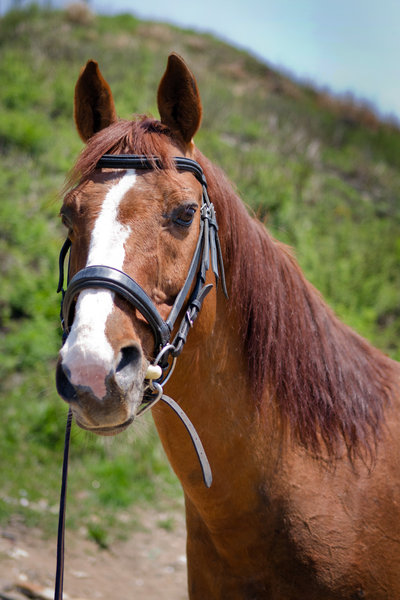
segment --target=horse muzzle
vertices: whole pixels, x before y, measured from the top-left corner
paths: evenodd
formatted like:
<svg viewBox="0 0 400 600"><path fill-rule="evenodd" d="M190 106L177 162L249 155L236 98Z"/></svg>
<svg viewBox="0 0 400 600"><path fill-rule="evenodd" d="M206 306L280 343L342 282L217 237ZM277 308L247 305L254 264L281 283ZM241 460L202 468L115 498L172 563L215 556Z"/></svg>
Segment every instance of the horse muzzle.
<svg viewBox="0 0 400 600"><path fill-rule="evenodd" d="M77 424L82 428L101 435L113 435L127 428L132 422L143 398L144 388L144 381L142 365L142 355L139 346L135 344L122 350L119 354L116 367L106 371L101 365L84 363L72 373L61 357L57 366L56 375L56 384L59 395L70 405Z"/></svg>

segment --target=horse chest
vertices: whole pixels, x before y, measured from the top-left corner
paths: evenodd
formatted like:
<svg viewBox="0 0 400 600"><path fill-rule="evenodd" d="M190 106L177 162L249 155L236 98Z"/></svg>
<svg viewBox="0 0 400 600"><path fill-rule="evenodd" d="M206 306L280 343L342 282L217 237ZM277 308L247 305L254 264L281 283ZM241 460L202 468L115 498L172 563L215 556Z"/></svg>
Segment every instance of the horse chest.
<svg viewBox="0 0 400 600"><path fill-rule="evenodd" d="M246 523L238 522L236 532L228 531L219 537L211 536L209 531L197 523L193 524L189 518L187 548L188 562L189 596L191 600L228 598L232 600L316 600L356 600L360 599L379 600L400 598L400 588L395 578L394 571L390 574L380 561L371 566L368 555L365 562L345 544L341 546L318 542L313 535L305 536L299 535L297 526L285 523L282 529L277 528L273 531L268 531L260 524L258 536L254 536L254 525L250 520Z"/></svg>

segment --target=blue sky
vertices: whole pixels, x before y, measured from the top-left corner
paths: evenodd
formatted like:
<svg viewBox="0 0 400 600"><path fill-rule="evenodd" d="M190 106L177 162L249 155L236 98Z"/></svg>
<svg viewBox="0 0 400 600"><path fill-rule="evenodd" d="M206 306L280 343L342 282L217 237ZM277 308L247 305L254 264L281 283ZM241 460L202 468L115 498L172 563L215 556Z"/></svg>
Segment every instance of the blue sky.
<svg viewBox="0 0 400 600"><path fill-rule="evenodd" d="M97 12L109 13L132 12L140 17L171 22L182 26L213 33L251 52L274 66L280 67L300 78L313 81L320 87L327 87L334 92L343 93L350 91L358 98L368 100L385 116L396 115L400 120L400 0L201 0L197 2L190 0L112 0L92 0L88 3ZM10 0L0 0L3 9ZM66 4L62 0L53 4Z"/></svg>

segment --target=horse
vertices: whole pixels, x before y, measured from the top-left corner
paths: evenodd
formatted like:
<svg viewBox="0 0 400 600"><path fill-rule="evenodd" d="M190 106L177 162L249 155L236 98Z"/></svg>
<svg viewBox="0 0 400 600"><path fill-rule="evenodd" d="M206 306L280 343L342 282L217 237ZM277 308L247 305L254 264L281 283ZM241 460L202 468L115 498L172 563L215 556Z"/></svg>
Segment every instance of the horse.
<svg viewBox="0 0 400 600"><path fill-rule="evenodd" d="M193 139L200 125L202 109L197 82L182 57L171 53L158 88L157 99L160 121L142 114L129 121L117 119L112 93L96 62L91 59L81 71L75 88L74 115L77 130L85 145L68 178L60 215L68 233L70 283L83 274L83 285L73 287L64 316L69 334L61 350L56 371L57 387L79 426L98 435L115 435L128 427L145 407L150 407L164 450L182 486L186 510L188 585L190 600L261 600L400 599L400 366L340 321L303 274L290 248L273 238L262 223L250 215L225 175L196 148ZM205 487L194 447L183 423L159 397L165 388L195 426L212 469L213 485ZM180 350L168 341L178 332ZM174 374L169 371L174 352L177 357ZM170 332L162 333L171 313Z"/></svg>

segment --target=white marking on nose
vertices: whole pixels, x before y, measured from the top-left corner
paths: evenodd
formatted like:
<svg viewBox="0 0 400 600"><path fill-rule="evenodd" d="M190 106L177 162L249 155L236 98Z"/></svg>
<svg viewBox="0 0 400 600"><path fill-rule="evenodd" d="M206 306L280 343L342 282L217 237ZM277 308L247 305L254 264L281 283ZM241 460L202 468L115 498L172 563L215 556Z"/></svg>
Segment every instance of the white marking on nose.
<svg viewBox="0 0 400 600"><path fill-rule="evenodd" d="M61 351L62 363L69 371L71 382L76 385L81 385L90 387L98 398L102 398L106 394L105 377L113 370L114 352L105 334L106 322L113 309L114 293L108 290L89 289L81 292L77 301L74 321L69 335L66 342ZM100 213L95 223L92 233L86 266L103 264L122 270L125 256L125 244L130 232L130 227L122 224L118 220L118 212L121 201L129 189L134 186L136 179L135 171L130 170L106 193Z"/></svg>

